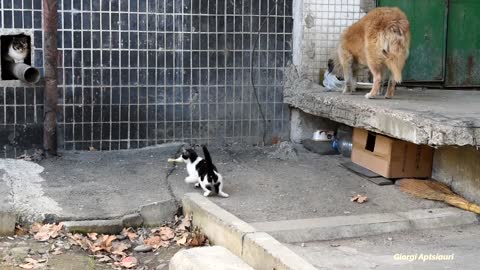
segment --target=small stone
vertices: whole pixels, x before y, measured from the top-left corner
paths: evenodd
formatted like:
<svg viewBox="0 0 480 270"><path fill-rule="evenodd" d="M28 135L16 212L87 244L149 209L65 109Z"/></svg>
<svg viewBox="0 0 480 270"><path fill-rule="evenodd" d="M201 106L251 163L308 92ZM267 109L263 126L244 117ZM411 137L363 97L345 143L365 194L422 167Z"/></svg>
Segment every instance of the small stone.
<svg viewBox="0 0 480 270"><path fill-rule="evenodd" d="M301 247L305 247L305 243L301 243Z"/></svg>
<svg viewBox="0 0 480 270"><path fill-rule="evenodd" d="M152 250L153 248L151 246L145 245L140 245L134 248L135 253L136 252L148 252Z"/></svg>
<svg viewBox="0 0 480 270"><path fill-rule="evenodd" d="M124 240L128 237L125 235L116 235L116 239L120 241Z"/></svg>
<svg viewBox="0 0 480 270"><path fill-rule="evenodd" d="M346 215L351 214L351 212L349 211L344 211L345 216Z"/></svg>
<svg viewBox="0 0 480 270"><path fill-rule="evenodd" d="M46 251L42 249L38 249L40 250L37 250L37 253L41 255L46 253Z"/></svg>
<svg viewBox="0 0 480 270"><path fill-rule="evenodd" d="M71 245L69 244L65 244L63 248L66 250L69 250L71 247Z"/></svg>
<svg viewBox="0 0 480 270"><path fill-rule="evenodd" d="M389 241L393 241L393 238L392 237L388 237L387 240Z"/></svg>

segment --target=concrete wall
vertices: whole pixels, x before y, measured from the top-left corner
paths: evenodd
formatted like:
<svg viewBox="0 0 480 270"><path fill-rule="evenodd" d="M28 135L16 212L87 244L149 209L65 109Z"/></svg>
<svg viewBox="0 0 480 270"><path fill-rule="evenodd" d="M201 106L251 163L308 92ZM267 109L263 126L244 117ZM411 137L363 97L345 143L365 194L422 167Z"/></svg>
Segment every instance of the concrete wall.
<svg viewBox="0 0 480 270"><path fill-rule="evenodd" d="M453 147L449 146L436 149L434 156L432 177L437 180L446 183L452 187L453 191L478 204L480 204L480 151L475 148L470 146L462 147Z"/></svg>
<svg viewBox="0 0 480 270"><path fill-rule="evenodd" d="M290 138L292 142L299 143L303 140L312 138L313 134L316 130L331 130L335 131L340 124L329 119L316 116L306 113L298 109L292 108L291 111L291 127Z"/></svg>
<svg viewBox="0 0 480 270"><path fill-rule="evenodd" d="M294 0L294 8L293 56L294 64L298 67L300 72L309 79L315 82L319 82L327 65L327 61L335 51L341 32L347 27L357 21L362 17L370 10L375 7L375 0L343 0L339 1L327 0ZM366 78L362 73L361 79Z"/></svg>

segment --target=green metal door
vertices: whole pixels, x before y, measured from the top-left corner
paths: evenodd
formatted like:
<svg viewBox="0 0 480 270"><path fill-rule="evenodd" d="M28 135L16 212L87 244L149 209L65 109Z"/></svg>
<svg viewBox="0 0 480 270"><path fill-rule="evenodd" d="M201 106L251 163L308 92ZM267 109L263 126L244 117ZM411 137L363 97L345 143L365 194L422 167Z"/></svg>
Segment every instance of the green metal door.
<svg viewBox="0 0 480 270"><path fill-rule="evenodd" d="M478 28L480 25L480 0L450 0L448 20L447 55L447 73L445 85L450 87L455 86L480 86L480 32Z"/></svg>
<svg viewBox="0 0 480 270"><path fill-rule="evenodd" d="M443 0L378 0L378 6L394 6L398 7L405 12L410 22L412 39L411 43L410 54L403 72L404 82L443 82L444 80L446 42L447 5L447 1Z"/></svg>

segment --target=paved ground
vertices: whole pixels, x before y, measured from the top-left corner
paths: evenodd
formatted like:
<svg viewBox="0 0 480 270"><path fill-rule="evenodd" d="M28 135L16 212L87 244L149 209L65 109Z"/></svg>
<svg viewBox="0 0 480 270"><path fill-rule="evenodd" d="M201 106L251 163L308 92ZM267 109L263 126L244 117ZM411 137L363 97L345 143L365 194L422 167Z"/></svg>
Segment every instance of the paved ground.
<svg viewBox="0 0 480 270"><path fill-rule="evenodd" d="M210 149L213 159L225 179L225 191L230 194L230 198L212 197L213 201L248 222L255 222L343 215L348 214L382 213L396 211L404 211L413 209L442 207L443 204L417 199L400 192L396 186L378 186L350 172L339 165L342 160L336 156L322 156L308 152L299 146L299 159L286 161L270 158L268 154L275 148L260 148L235 145L228 147ZM67 152L60 158L41 161L39 164L24 161L0 160L0 169L3 163L5 183L10 186L17 209L21 209L25 215L52 214L69 219L104 219L123 216L136 210L139 206L176 197L179 201L186 192L202 192L182 180L186 177L185 165L180 164L172 172L172 165L165 161L170 157L174 157L180 148L180 144L171 144L148 149L111 152ZM350 202L350 197L359 193L367 195L370 201L362 205Z"/></svg>
<svg viewBox="0 0 480 270"><path fill-rule="evenodd" d="M415 209L443 207L443 204L414 198L400 192L397 186L378 186L344 168L339 164L344 160L337 156L322 156L308 152L299 146L299 159L286 161L271 158L267 155L274 149L270 148L244 148L237 145L229 148L212 151L214 161L225 178L226 184L225 191L232 196L226 199L217 197L211 198L214 202L247 222L256 222L344 215L354 215L370 213L383 213ZM176 196L180 196L187 192L195 192L195 188L187 185L183 182L186 172L181 164L168 179ZM370 201L365 204L351 203L350 198L358 193L367 195Z"/></svg>
<svg viewBox="0 0 480 270"><path fill-rule="evenodd" d="M388 270L392 269L405 270L411 270L420 269L425 270L458 269L469 270L478 269L478 251L480 247L480 231L477 225L459 227L403 233L388 234L364 238L319 242L304 243L303 248L300 243L287 245L293 250L305 258L319 269L341 270ZM453 255L442 260L438 257L432 260L422 261L429 255Z"/></svg>

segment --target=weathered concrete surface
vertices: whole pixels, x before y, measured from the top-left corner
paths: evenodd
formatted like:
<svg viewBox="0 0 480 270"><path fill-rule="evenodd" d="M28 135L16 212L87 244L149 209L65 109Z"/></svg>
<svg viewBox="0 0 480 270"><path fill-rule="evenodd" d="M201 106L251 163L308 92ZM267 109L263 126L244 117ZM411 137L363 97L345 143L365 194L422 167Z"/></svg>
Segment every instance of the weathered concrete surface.
<svg viewBox="0 0 480 270"><path fill-rule="evenodd" d="M11 198L15 212L20 219L35 220L42 219L44 213L58 212L62 210L58 203L53 199L46 195L42 187L45 181L45 179L40 176L44 169L43 167L35 163L21 160L7 159L0 159L0 169L3 173L2 181L7 186L7 191L11 196Z"/></svg>
<svg viewBox="0 0 480 270"><path fill-rule="evenodd" d="M98 220L76 221L68 221L63 223L67 231L74 233L83 233L96 232L100 234L117 234L121 232L123 228L122 220L115 219L113 220Z"/></svg>
<svg viewBox="0 0 480 270"><path fill-rule="evenodd" d="M343 95L338 92L324 92L323 87L304 78L299 77L294 68L289 68L287 72L284 101L292 106L310 114L323 117L354 127L359 127L418 144L426 144L434 146L453 145L480 145L480 94L475 91L465 91L457 90L453 91L439 90L416 90L398 89L393 100L382 99L368 100L363 97L364 93L358 93L354 95Z"/></svg>
<svg viewBox="0 0 480 270"><path fill-rule="evenodd" d="M451 269L478 269L478 251L480 247L480 231L478 225L471 225L439 229L393 233L376 236L342 240L301 243L286 245L292 250L299 254L319 269L342 270L389 270L393 269L404 270L412 270L417 269L428 270ZM423 261L421 255L438 255L452 255L445 260L440 259Z"/></svg>
<svg viewBox="0 0 480 270"><path fill-rule="evenodd" d="M175 254L170 261L169 270L203 270L207 269L226 270L254 270L239 258L226 249L220 246L213 246L211 247L202 247L182 250Z"/></svg>
<svg viewBox="0 0 480 270"><path fill-rule="evenodd" d="M162 223L154 218L154 214L160 218L175 211L173 207L165 207L165 213L160 213L160 207L150 209L147 205L174 199L166 182L167 175L172 166L165 161L170 157L175 156L182 144L167 144L161 146L130 151L102 152L65 152L61 158L43 160L38 164L44 168L41 177L45 180L42 184L42 189L46 196L52 199L63 209L49 212L56 215L61 219L74 220L110 219L121 218L125 215L144 210L148 215L145 219L145 223Z"/></svg>
<svg viewBox="0 0 480 270"><path fill-rule="evenodd" d="M272 269L283 270L292 270L296 269L311 270L316 269L300 257L291 251L271 236L263 232L257 232L254 228L201 195L194 193L189 193L183 198L184 212L193 216L193 225L200 227L201 229L215 245L220 245L226 247L234 254L238 256L256 270L268 270Z"/></svg>
<svg viewBox="0 0 480 270"><path fill-rule="evenodd" d="M360 237L401 231L427 229L463 225L478 224L477 214L450 207L448 208L422 210L413 210L405 212L397 212L381 214L369 214L354 216L348 216L328 217L312 219L291 220L267 222L255 223L250 224L258 230L266 232L282 242L292 243L297 242L319 241Z"/></svg>
<svg viewBox="0 0 480 270"><path fill-rule="evenodd" d="M208 199L199 194L193 193L187 193L182 200L184 214L193 215L193 224L200 227L201 229L215 245L220 245L225 247L237 255L241 255L243 251L243 239L246 234L255 232L257 230L242 220L213 203Z"/></svg>
<svg viewBox="0 0 480 270"><path fill-rule="evenodd" d="M13 206L13 199L9 191L10 191L8 187L4 181L0 181L0 236L6 236L13 235L15 230L16 215ZM0 169L0 179L4 178L4 171Z"/></svg>
<svg viewBox="0 0 480 270"><path fill-rule="evenodd" d="M442 147L437 149L434 154L432 177L437 180L445 183L451 187L453 191L463 196L467 199L480 205L480 151L473 147Z"/></svg>
<svg viewBox="0 0 480 270"><path fill-rule="evenodd" d="M156 226L164 224L167 221L171 221L174 217L178 210L179 206L174 197L170 199L162 201L160 201L145 205L140 207L139 213L143 219L143 224L146 226Z"/></svg>

